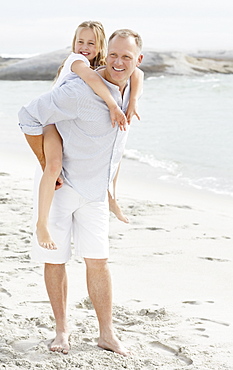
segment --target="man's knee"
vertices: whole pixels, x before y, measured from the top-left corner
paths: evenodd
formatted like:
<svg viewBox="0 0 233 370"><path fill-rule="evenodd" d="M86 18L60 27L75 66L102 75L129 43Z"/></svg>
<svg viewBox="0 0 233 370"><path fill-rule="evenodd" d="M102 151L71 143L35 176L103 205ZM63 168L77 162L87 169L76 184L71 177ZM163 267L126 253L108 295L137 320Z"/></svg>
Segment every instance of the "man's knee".
<svg viewBox="0 0 233 370"><path fill-rule="evenodd" d="M107 268L108 264L108 260L107 258L105 259L95 259L85 258L84 261L85 259L86 267L89 269L95 269L95 270Z"/></svg>
<svg viewBox="0 0 233 370"><path fill-rule="evenodd" d="M64 269L65 268L65 264L57 264L45 263L44 267L45 271L60 271Z"/></svg>

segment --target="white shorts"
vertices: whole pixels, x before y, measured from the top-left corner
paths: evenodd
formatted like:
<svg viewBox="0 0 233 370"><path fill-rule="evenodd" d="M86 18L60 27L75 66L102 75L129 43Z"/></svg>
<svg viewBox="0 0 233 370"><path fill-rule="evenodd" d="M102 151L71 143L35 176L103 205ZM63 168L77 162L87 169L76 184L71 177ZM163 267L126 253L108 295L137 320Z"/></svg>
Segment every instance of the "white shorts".
<svg viewBox="0 0 233 370"><path fill-rule="evenodd" d="M37 173L35 182L34 201L34 224L33 243L32 247L31 258L35 261L46 263L57 264L66 263L70 258L72 254L71 249L71 241L74 242L75 255L85 258L102 259L108 258L109 254L109 241L108 237L109 229L109 209L107 191L105 202L94 202L86 199L81 196L71 187L64 183L61 189L55 191L49 217L49 228L50 234L57 247L57 250L47 250L39 245L37 239L35 232L35 227L37 219L37 208L38 190L40 179Z"/></svg>

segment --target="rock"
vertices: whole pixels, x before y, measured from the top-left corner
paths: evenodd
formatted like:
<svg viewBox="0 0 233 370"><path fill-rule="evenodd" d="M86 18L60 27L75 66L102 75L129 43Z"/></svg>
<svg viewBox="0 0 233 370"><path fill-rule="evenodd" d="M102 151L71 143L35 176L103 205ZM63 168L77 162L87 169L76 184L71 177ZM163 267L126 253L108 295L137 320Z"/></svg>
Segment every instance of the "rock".
<svg viewBox="0 0 233 370"><path fill-rule="evenodd" d="M233 52L209 52L193 54L187 54L179 52L152 52L148 51L150 52L145 53L144 59L141 68L147 74L155 73L164 74L189 75L205 73L214 73L233 74Z"/></svg>
<svg viewBox="0 0 233 370"><path fill-rule="evenodd" d="M192 65L192 69L198 71L198 72L215 73L221 73L225 74L229 73L232 74L233 72L233 61L231 60L220 60L205 58L199 58L201 57L196 58L191 56L186 56L186 59L189 64Z"/></svg>
<svg viewBox="0 0 233 370"><path fill-rule="evenodd" d="M53 80L57 72L57 70L63 61L70 53L70 48L65 49L56 51L49 53L43 54L29 58L24 59L4 66L2 68L0 64L0 79L3 80Z"/></svg>
<svg viewBox="0 0 233 370"><path fill-rule="evenodd" d="M8 66L11 64L13 64L17 62L22 60L22 58L14 58L4 57L0 57L0 68Z"/></svg>
<svg viewBox="0 0 233 370"><path fill-rule="evenodd" d="M142 63L140 67L145 73L151 74L156 73L165 72L166 66L164 54L154 51L147 51L143 52L144 57Z"/></svg>
<svg viewBox="0 0 233 370"><path fill-rule="evenodd" d="M146 75L157 74L166 74L187 75L207 73L224 73L226 74L233 73L233 51L222 51L217 52L211 51L193 53L169 52L160 52L149 50L143 52L144 56L143 61L140 67L145 73ZM53 80L59 67L63 61L70 53L70 46L68 48L44 54L21 60L15 59L11 59L7 60L2 58L0 60L0 80Z"/></svg>

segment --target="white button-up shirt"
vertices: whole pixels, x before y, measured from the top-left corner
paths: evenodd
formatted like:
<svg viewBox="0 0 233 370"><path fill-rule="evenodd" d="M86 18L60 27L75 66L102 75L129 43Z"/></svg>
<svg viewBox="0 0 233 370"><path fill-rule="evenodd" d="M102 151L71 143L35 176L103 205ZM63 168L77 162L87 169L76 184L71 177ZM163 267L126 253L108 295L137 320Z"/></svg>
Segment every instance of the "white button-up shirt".
<svg viewBox="0 0 233 370"><path fill-rule="evenodd" d="M120 131L118 126L112 129L109 111L107 106L103 100L81 79L78 76L75 80L69 81L34 100L19 111L19 124L24 134L32 135L39 135L43 133L43 126L50 124L55 123L63 141L63 174L65 181L77 191L82 196L93 201L104 201L107 189L113 180L122 157L126 142L129 129L129 125L126 131ZM122 98L119 87L103 79L117 103L125 113L129 99L130 87L128 82Z"/></svg>

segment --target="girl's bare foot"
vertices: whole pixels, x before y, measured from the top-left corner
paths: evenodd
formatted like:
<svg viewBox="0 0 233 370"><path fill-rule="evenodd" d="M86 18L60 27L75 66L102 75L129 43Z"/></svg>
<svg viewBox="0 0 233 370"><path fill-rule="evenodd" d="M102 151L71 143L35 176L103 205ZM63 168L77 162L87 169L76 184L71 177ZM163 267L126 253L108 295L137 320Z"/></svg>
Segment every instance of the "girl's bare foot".
<svg viewBox="0 0 233 370"><path fill-rule="evenodd" d="M111 197L109 197L109 210L114 213L119 220L125 222L125 223L129 223L129 219L125 216L117 203L116 199L114 199Z"/></svg>
<svg viewBox="0 0 233 370"><path fill-rule="evenodd" d="M44 248L52 250L58 249L57 248L55 244L51 238L49 233L48 228L42 225L43 226L39 226L37 223L37 228L36 232L39 245Z"/></svg>
<svg viewBox="0 0 233 370"><path fill-rule="evenodd" d="M64 354L68 354L70 348L69 343L69 335L66 333L62 332L57 334L55 338L52 342L50 346L50 350L54 352L60 352Z"/></svg>

